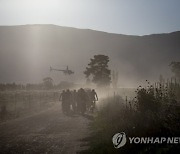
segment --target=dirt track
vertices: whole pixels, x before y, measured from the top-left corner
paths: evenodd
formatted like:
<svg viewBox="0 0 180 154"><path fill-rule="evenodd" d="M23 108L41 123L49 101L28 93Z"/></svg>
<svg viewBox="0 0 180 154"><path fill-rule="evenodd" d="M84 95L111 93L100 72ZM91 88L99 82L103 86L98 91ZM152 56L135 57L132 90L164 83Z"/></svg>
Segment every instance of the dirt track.
<svg viewBox="0 0 180 154"><path fill-rule="evenodd" d="M47 153L56 154L73 154L88 147L85 146L85 143L80 140L88 136L88 131L87 129L89 121L88 118L79 115L67 116L62 114L60 103L52 108L34 115L24 118L18 119L0 124L0 153L2 154L6 153L11 154L20 154L22 153L26 154L43 153L49 154Z"/></svg>

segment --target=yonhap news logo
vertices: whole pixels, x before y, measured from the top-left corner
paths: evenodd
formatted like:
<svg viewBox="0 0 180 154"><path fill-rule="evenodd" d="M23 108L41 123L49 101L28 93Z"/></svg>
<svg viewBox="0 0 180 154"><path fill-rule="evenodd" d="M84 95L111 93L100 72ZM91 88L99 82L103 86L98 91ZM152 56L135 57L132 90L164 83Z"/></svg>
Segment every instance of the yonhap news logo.
<svg viewBox="0 0 180 154"><path fill-rule="evenodd" d="M117 133L112 137L112 141L114 146L114 148L119 149L117 148L123 147L128 141L131 144L180 144L180 137L127 137L125 133L126 132L120 132L122 133Z"/></svg>
<svg viewBox="0 0 180 154"><path fill-rule="evenodd" d="M112 141L114 145L115 148L119 148L125 145L126 143L126 134L123 132L119 133L118 133L113 136Z"/></svg>

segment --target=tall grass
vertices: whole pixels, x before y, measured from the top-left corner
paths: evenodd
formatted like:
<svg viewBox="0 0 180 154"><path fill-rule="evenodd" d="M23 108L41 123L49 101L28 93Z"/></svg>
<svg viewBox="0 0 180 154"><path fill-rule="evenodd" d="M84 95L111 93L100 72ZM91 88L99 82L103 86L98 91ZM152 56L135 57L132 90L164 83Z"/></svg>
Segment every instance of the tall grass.
<svg viewBox="0 0 180 154"><path fill-rule="evenodd" d="M92 134L91 138L89 142L90 146L89 150L83 152L86 153L148 153L175 153L180 152L180 147L177 145L168 145L144 144L136 145L127 143L125 146L119 149L115 149L112 143L112 136L119 132L126 132L127 136L148 137L167 137L180 136L180 130L179 132L180 124L180 112L179 95L180 85L173 83L166 83L162 84L160 83L152 84L148 83L146 87L139 86L136 91L136 97L132 101L124 100L119 96L114 96L114 97L103 100L104 106L100 109L96 118L91 124Z"/></svg>

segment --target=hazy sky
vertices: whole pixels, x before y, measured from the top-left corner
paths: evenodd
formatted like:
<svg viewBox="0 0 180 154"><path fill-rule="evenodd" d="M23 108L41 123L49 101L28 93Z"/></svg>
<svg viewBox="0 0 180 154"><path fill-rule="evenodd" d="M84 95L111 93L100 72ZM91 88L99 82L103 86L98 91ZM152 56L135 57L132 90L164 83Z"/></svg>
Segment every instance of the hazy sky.
<svg viewBox="0 0 180 154"><path fill-rule="evenodd" d="M92 29L109 32L126 34L137 35L141 35L155 33L170 32L180 30L180 0L0 0L0 25L13 25L36 24L54 24L64 26L75 27L79 28Z"/></svg>

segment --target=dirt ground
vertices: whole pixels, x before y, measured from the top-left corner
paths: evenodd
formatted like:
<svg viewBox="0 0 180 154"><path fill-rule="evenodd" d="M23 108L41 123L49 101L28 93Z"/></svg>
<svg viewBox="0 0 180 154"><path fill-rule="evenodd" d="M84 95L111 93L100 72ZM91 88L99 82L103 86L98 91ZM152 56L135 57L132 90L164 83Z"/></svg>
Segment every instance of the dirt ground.
<svg viewBox="0 0 180 154"><path fill-rule="evenodd" d="M3 154L43 154L73 154L78 152L87 148L87 143L81 140L88 136L88 126L89 120L88 116L84 116L78 115L67 116L62 113L60 104L57 104L51 108L47 110L27 117L14 120L6 122L0 124L0 153Z"/></svg>

